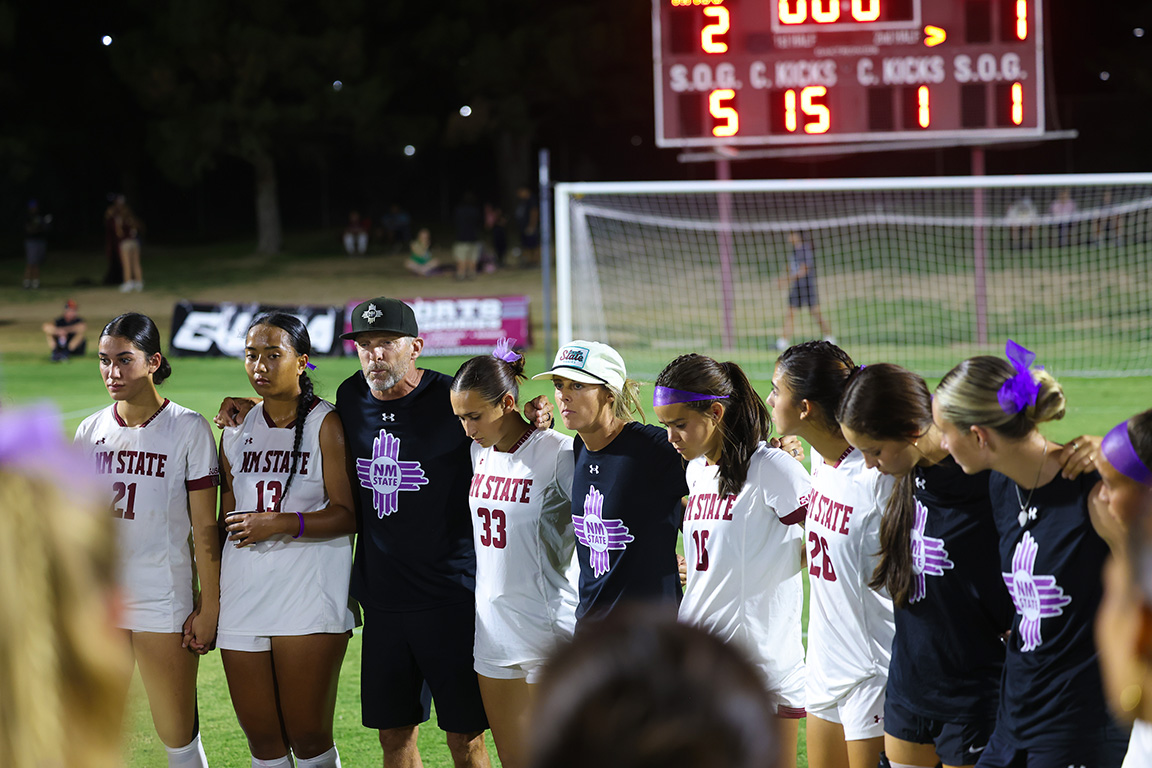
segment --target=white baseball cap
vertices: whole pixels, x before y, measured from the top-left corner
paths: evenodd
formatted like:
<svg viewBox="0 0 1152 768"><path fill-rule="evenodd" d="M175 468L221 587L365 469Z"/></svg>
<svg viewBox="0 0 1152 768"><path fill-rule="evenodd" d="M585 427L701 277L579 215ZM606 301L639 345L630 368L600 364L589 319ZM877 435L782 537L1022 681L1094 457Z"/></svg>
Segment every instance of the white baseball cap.
<svg viewBox="0 0 1152 768"><path fill-rule="evenodd" d="M617 393L622 392L627 376L624 361L617 351L608 345L593 341L575 340L564 346L558 351L551 369L531 377L535 379L550 378L556 376L583 383L605 385Z"/></svg>

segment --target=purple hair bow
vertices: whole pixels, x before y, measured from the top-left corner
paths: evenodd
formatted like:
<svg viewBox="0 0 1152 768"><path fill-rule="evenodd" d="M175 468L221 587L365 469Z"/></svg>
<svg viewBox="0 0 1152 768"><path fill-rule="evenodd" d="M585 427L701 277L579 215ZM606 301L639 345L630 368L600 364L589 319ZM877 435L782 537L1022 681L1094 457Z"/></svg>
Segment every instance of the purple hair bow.
<svg viewBox="0 0 1152 768"><path fill-rule="evenodd" d="M523 357L512 349L516 339L508 337L504 337L498 341L492 353L492 355L509 363L513 363Z"/></svg>
<svg viewBox="0 0 1152 768"><path fill-rule="evenodd" d="M1032 364L1036 358L1035 354L1009 338L1006 345L1006 356L1018 372L1014 376L1005 381L998 392L998 400L1001 408L1006 414L1015 415L1028 406L1036 404L1041 385L1035 381L1031 368Z"/></svg>
<svg viewBox="0 0 1152 768"><path fill-rule="evenodd" d="M56 480L74 487L82 486L91 478L90 466L85 458L64 436L61 417L57 409L48 403L24 407L0 409L0 467L35 474L51 474Z"/></svg>

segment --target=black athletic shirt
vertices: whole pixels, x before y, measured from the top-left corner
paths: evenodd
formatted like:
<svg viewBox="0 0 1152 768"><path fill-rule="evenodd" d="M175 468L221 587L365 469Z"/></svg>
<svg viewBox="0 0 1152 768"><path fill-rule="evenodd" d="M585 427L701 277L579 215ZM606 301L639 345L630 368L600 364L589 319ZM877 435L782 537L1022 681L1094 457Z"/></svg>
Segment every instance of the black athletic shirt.
<svg viewBox="0 0 1152 768"><path fill-rule="evenodd" d="M580 566L578 622L588 615L603 616L623 601L666 602L674 616L681 594L675 549L682 516L681 499L688 494L682 457L668 443L665 429L630 421L606 447L598 451L589 450L578 435L574 442L575 467L572 492L572 510Z"/></svg>
<svg viewBox="0 0 1152 768"><path fill-rule="evenodd" d="M1059 476L1030 495L1007 477L993 471L989 484L999 541L1001 570L1016 607L1006 659L996 731L1021 750L1081 741L1088 730L1115 729L1118 738L1121 731L1112 723L1104 698L1093 629L1102 593L1101 571L1109 549L1092 528L1087 507L1088 495L1100 477L1095 471L1070 481ZM1024 512L1024 525L1020 525L1021 500L1029 501Z"/></svg>
<svg viewBox="0 0 1152 768"><path fill-rule="evenodd" d="M350 592L362 605L374 610L418 610L474 600L475 560L468 497L471 475L470 442L451 409L449 395L451 376L425 369L416 389L399 399L383 401L375 399L360 371L345 380L337 390L336 406L343 422L349 452L354 459L358 529Z"/></svg>
<svg viewBox="0 0 1152 768"><path fill-rule="evenodd" d="M1000 637L1010 626L1014 609L997 566L999 537L993 518L989 495L989 471L967 476L950 455L933 467L916 467L913 475L916 516L912 537L914 558L922 571L914 579L907 607L895 609L895 629L887 693L888 698L928 718L953 723L992 720L996 717L1005 649Z"/></svg>

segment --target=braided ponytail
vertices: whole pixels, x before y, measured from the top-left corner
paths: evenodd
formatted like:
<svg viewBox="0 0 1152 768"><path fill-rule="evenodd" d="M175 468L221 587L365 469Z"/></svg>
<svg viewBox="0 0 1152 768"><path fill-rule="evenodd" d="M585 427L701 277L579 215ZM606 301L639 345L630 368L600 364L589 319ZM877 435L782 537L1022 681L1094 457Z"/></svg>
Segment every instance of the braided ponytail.
<svg viewBox="0 0 1152 768"><path fill-rule="evenodd" d="M316 399L313 384L306 371L299 375L299 384L301 391L298 401L294 432L294 440L292 452L292 463L289 476L285 484L284 491L285 497L297 470L304 428L307 415L311 410Z"/></svg>

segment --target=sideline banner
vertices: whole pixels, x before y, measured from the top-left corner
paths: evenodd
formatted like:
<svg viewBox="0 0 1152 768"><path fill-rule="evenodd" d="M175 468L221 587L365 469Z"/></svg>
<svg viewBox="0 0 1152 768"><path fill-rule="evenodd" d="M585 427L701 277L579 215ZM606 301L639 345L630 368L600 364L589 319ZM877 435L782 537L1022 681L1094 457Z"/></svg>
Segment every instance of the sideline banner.
<svg viewBox="0 0 1152 768"><path fill-rule="evenodd" d="M413 308L420 332L425 341L422 354L428 356L472 355L490 353L496 342L505 337L515 338L517 347L531 347L529 312L530 297L526 295L515 296L476 297L400 298ZM350 301L346 309L344 327L345 332L351 329L350 316L355 307L365 299ZM355 354L353 342L345 342L346 354Z"/></svg>
<svg viewBox="0 0 1152 768"><path fill-rule="evenodd" d="M173 356L220 356L239 357L243 355L246 330L252 319L265 312L279 311L294 315L302 321L308 329L314 356L342 355L343 351L337 329L342 325L345 312L341 307L325 306L274 306L257 303L197 303L182 301L176 304L173 311L170 351Z"/></svg>

